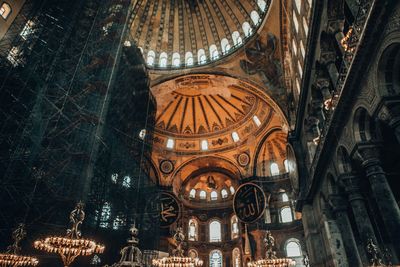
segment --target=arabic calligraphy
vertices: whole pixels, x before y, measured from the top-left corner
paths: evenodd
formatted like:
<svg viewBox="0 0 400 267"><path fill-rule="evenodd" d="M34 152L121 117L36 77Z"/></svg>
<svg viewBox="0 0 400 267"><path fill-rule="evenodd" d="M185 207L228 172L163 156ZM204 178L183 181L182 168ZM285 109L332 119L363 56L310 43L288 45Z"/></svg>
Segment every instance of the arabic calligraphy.
<svg viewBox="0 0 400 267"><path fill-rule="evenodd" d="M240 186L237 191L234 197L233 206L234 204L234 210L239 220L245 223L249 223L253 222L261 217L266 207L266 198L264 193L262 189L258 185L251 183L247 183Z"/></svg>
<svg viewBox="0 0 400 267"><path fill-rule="evenodd" d="M180 214L180 206L178 201L175 196L171 193L167 192L161 192L160 201L159 199L160 207L160 226L163 227L167 227L177 221Z"/></svg>

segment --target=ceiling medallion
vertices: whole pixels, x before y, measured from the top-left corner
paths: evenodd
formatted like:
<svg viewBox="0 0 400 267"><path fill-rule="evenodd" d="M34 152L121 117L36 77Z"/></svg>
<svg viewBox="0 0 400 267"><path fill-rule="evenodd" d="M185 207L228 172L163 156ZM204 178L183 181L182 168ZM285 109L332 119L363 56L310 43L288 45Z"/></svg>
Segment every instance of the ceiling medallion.
<svg viewBox="0 0 400 267"><path fill-rule="evenodd" d="M246 167L249 163L250 161L250 157L248 153L244 152L242 153L237 156L237 160L238 164L242 167Z"/></svg>
<svg viewBox="0 0 400 267"><path fill-rule="evenodd" d="M260 218L264 212L266 205L266 197L263 189L259 186L253 183L247 183L240 185L234 196L233 205L234 211L240 221L244 223L252 223Z"/></svg>
<svg viewBox="0 0 400 267"><path fill-rule="evenodd" d="M169 174L173 172L174 168L174 163L173 165L172 161L168 160L162 160L160 163L160 169L163 174Z"/></svg>

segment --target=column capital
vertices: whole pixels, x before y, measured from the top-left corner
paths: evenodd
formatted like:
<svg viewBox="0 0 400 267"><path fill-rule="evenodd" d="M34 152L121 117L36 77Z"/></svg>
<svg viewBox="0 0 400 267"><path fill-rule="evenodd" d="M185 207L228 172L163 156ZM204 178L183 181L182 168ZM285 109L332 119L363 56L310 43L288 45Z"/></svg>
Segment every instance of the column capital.
<svg viewBox="0 0 400 267"><path fill-rule="evenodd" d="M354 157L360 161L362 166L365 167L372 165L380 164L380 153L381 143L379 142L361 142L356 145L356 152Z"/></svg>
<svg viewBox="0 0 400 267"><path fill-rule="evenodd" d="M382 121L389 125L390 127L395 128L400 126L400 99L389 99L389 98L383 100L380 107L378 111L378 119Z"/></svg>
<svg viewBox="0 0 400 267"><path fill-rule="evenodd" d="M361 194L360 189L360 181L361 179L359 177L352 173L346 173L339 175L339 182L345 190L348 196L349 200L350 201L364 199Z"/></svg>

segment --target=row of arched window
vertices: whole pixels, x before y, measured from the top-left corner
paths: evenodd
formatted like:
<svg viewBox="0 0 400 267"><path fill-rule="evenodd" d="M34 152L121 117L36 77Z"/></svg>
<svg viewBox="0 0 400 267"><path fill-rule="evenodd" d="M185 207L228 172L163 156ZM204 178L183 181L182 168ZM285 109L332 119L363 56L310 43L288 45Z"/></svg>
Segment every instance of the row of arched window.
<svg viewBox="0 0 400 267"><path fill-rule="evenodd" d="M212 219L209 223L209 236L208 241L211 242L221 242L222 240L221 223L218 219ZM199 233L199 229L198 222L195 218L191 218L188 223L188 240L191 241L198 241ZM239 224L238 219L236 215L233 215L230 220L231 238L232 240L238 238L239 236Z"/></svg>
<svg viewBox="0 0 400 267"><path fill-rule="evenodd" d="M296 238L292 238L288 240L287 239L285 246L286 257L301 257L302 255L302 251L301 246L299 240L295 239ZM220 250L216 249L217 250L212 250L209 255L209 266L212 267L222 267L223 265L223 260L224 258L222 253ZM230 266L236 267L240 267L241 265L241 256L240 249L235 247L232 251L232 261L231 259L232 265ZM199 257L198 256L198 252L194 249L190 249L189 252L189 256L195 258Z"/></svg>
<svg viewBox="0 0 400 267"><path fill-rule="evenodd" d="M270 170L271 176L279 175L280 173L280 171L278 163L274 162L271 162L270 165ZM284 163L284 167L286 172L289 172L289 163L287 159L285 159L283 163Z"/></svg>
<svg viewBox="0 0 400 267"><path fill-rule="evenodd" d="M227 54L231 50L232 46L227 38L223 38L220 43L221 51L219 51L216 44L211 44L209 47L209 57L211 61L218 59L220 57L220 53L223 55ZM197 57L197 63L201 65L207 63L207 58L205 49L199 49L196 55L189 51L185 53L184 64L186 66L193 66L195 62L195 57ZM243 44L242 36L241 38L239 31L234 31L231 36L234 48L240 46ZM165 68L168 66L168 54L165 52L161 52L158 58L158 67ZM152 66L157 65L156 60L156 54L153 50L147 51L146 60L147 65ZM242 25L242 29L244 34L247 39L252 35L254 29L249 22L245 21ZM179 53L176 52L172 54L171 63L172 67L180 67L182 63L181 57ZM257 11L253 10L250 14L250 18L255 26L259 25L261 21L261 17ZM258 0L258 4L261 11L265 13L266 7L266 2L263 0Z"/></svg>
<svg viewBox="0 0 400 267"><path fill-rule="evenodd" d="M235 190L233 186L230 186L229 188L229 193L228 193L228 190L224 188L220 191L220 195L216 190L211 191L210 196L210 200L214 201L219 199L220 196L222 199L226 199L229 195L229 194L230 193L232 196L235 192ZM208 199L207 198L207 192L204 190L197 191L197 190L193 188L193 189L190 190L189 194L189 198L191 199L195 199L197 196L198 194L199 199L204 200Z"/></svg>

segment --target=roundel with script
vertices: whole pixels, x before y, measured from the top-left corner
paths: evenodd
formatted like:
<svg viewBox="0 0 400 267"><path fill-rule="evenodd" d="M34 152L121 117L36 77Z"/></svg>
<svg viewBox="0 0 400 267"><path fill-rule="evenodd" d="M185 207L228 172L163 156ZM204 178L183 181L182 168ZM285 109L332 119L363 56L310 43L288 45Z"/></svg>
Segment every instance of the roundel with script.
<svg viewBox="0 0 400 267"><path fill-rule="evenodd" d="M163 191L163 192L160 193L159 200L159 214L160 226L163 227L168 227L177 221L181 213L179 201L178 200L173 193Z"/></svg>
<svg viewBox="0 0 400 267"><path fill-rule="evenodd" d="M234 196L233 204L233 208L235 213L239 220L245 223L251 223L255 221L261 217L266 207L266 197L264 192L261 187L253 183L245 183L238 188Z"/></svg>

